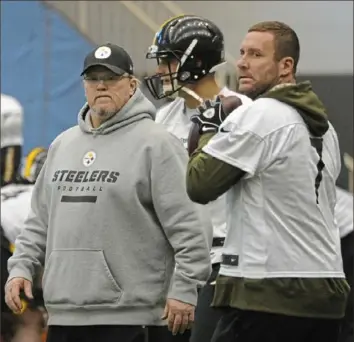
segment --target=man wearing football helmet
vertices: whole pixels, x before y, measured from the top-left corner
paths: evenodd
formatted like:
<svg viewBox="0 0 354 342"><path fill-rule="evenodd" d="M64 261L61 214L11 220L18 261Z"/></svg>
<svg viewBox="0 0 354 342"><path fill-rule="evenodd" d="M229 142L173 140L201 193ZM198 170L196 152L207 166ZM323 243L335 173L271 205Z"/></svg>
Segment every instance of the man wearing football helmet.
<svg viewBox="0 0 354 342"><path fill-rule="evenodd" d="M157 64L156 74L145 78L146 85L155 99L168 98L172 100L160 109L157 113L155 121L162 124L184 144L187 149L188 135L192 124L191 117L195 112L195 108L204 100L213 99L219 95L226 97L236 95L246 104L252 101L247 97L230 91L227 87L222 88L216 83L215 72L226 63L225 58L224 39L223 34L216 24L209 20L195 15L182 15L168 19L160 28L156 34L145 58L156 60ZM220 266L221 256L221 250L224 241L226 229L226 217L225 212L226 208L225 195L207 205L206 209L211 213L214 231L213 246L211 252L211 258L213 266L213 272L207 284L200 290L196 310L195 322L191 334L191 341L210 341L219 316L218 312L210 307L214 292L214 282ZM189 331L185 336L185 341L189 341Z"/></svg>
<svg viewBox="0 0 354 342"><path fill-rule="evenodd" d="M41 337L43 326L43 315L40 309L44 307L42 298L42 294L39 284L37 287L33 298L22 297L25 309L21 315L14 315L8 308L4 300L5 296L4 289L8 276L7 265L7 261L11 256L14 249L13 245L17 237L21 232L24 226L24 222L28 215L30 207L30 203L34 184L45 161L47 154L47 150L41 147L36 147L27 156L23 165L23 169L20 175L16 177L16 181L1 188L1 287L2 313L1 336L6 341L36 342L41 341Z"/></svg>

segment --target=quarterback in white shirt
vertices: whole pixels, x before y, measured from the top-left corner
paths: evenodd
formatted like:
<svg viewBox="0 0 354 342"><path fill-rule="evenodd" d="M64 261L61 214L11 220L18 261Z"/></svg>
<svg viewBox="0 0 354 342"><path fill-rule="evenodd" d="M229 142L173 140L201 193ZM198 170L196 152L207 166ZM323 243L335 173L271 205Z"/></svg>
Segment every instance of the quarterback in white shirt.
<svg viewBox="0 0 354 342"><path fill-rule="evenodd" d="M168 97L173 100L158 110L155 121L165 126L167 130L178 138L187 150L188 136L192 124L191 117L196 113L195 109L200 102L207 99L212 99L218 95L226 97L236 95L240 97L243 103L252 103L251 99L244 95L238 94L230 90L226 87L220 88L215 80L215 70L225 63L224 56L224 40L222 32L213 22L197 16L185 15L171 19L162 25L155 38L153 44L148 51L147 58L157 60L157 67L156 74L145 79L152 95L157 99ZM211 259L213 266L213 272L207 284L200 291L196 310L195 323L192 331L191 342L210 341L220 315L210 306L213 298L214 288L213 284L220 266L221 258L221 251L226 234L226 195L221 197L205 206L205 210L209 212L213 225L213 245L211 249ZM186 332L184 341L189 341L189 336Z"/></svg>
<svg viewBox="0 0 354 342"><path fill-rule="evenodd" d="M201 135L198 146L190 158L187 173L187 191L193 201L204 204L213 201L223 194L227 193L227 231L213 305L220 307L223 312L211 342L259 342L263 341L282 342L331 342L338 341L341 319L344 315L349 288L344 276L340 246L340 234L335 221L336 181L341 168L339 146L336 132L328 120L325 107L312 89L311 82L297 83L295 77L300 48L297 34L286 24L274 21L259 23L251 27L243 40L237 65L239 81L238 91L255 99L249 106L241 105L228 116L218 101L205 103L192 118Z"/></svg>

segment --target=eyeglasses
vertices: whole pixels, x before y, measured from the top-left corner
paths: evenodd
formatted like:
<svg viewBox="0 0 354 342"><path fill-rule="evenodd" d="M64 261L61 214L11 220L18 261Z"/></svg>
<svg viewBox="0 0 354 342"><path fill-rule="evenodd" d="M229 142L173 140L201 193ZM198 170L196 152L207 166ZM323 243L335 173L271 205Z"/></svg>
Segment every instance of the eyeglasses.
<svg viewBox="0 0 354 342"><path fill-rule="evenodd" d="M93 85L96 84L100 83L101 81L105 83L106 84L113 84L117 82L122 79L128 77L125 75L106 74L96 75L91 74L93 75L88 74L90 75L84 75L84 80Z"/></svg>

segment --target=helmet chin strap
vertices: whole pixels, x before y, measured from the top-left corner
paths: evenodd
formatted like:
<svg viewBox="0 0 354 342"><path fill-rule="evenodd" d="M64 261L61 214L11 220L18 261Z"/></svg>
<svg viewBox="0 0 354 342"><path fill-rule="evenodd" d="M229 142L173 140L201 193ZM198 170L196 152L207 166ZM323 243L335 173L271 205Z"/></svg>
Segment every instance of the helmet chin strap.
<svg viewBox="0 0 354 342"><path fill-rule="evenodd" d="M201 105L204 101L203 100L197 93L190 89L185 87L181 87L183 88L179 89L183 91L195 99L200 102Z"/></svg>
<svg viewBox="0 0 354 342"><path fill-rule="evenodd" d="M178 91L173 92L173 88L170 83L165 85L163 85L163 91L165 94L169 94L166 96L170 99L175 99L179 97L179 91L183 91L201 103L203 103L203 99L195 92L186 87L182 87L178 89ZM178 86L177 82L174 79L174 82L175 90Z"/></svg>

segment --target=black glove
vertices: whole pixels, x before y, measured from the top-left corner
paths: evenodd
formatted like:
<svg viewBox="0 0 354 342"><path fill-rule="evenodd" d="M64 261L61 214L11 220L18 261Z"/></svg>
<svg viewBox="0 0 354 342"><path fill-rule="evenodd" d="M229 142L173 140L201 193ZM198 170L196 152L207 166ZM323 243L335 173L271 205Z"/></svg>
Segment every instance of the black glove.
<svg viewBox="0 0 354 342"><path fill-rule="evenodd" d="M197 114L191 117L191 121L199 126L199 135L208 132L217 132L219 127L226 117L220 97L219 96L214 100L207 100L203 103L197 108Z"/></svg>

